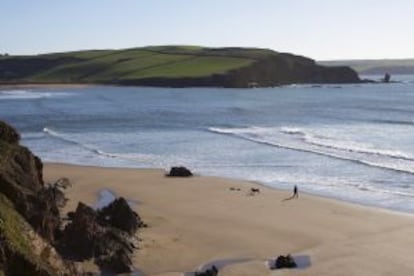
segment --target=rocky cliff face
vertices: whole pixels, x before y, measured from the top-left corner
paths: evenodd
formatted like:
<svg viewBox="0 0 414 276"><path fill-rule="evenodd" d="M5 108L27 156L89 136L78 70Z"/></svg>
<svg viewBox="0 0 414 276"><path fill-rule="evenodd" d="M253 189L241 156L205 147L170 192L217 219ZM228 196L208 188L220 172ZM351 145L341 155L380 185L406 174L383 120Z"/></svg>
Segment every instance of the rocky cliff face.
<svg viewBox="0 0 414 276"><path fill-rule="evenodd" d="M260 60L250 66L233 71L228 74L224 83L225 86L234 87L247 87L252 86L267 87L290 84L313 83L358 83L360 80L357 73L348 67L326 67L317 65L313 60L304 57L287 54L279 54L279 55Z"/></svg>
<svg viewBox="0 0 414 276"><path fill-rule="evenodd" d="M13 203L16 210L31 224L35 231L48 241L53 242L55 239L55 235L59 228L59 211L54 200L52 188L46 187L43 182L42 171L42 164L39 158L31 153L27 148L20 146L18 142L19 136L15 130L3 122L0 122L0 151L1 155L0 172L0 192L4 195Z"/></svg>
<svg viewBox="0 0 414 276"><path fill-rule="evenodd" d="M52 245L59 230L59 212L52 194L52 189L44 185L42 175L42 162L26 148L19 145L19 135L15 130L4 122L0 121L0 240L0 271L7 275L41 275L74 274L74 267L61 258Z"/></svg>
<svg viewBox="0 0 414 276"><path fill-rule="evenodd" d="M66 259L83 261L95 257L95 263L105 272L117 273L130 272L132 263L130 257L134 248L134 234L143 224L138 214L131 210L125 199L119 198L103 209L96 211L80 202L78 208L65 228L62 227L59 209L65 202L64 194L58 187L63 185L60 181L52 185L45 185L42 176L42 161L19 143L19 134L11 127L0 120L0 275L80 275L73 262Z"/></svg>

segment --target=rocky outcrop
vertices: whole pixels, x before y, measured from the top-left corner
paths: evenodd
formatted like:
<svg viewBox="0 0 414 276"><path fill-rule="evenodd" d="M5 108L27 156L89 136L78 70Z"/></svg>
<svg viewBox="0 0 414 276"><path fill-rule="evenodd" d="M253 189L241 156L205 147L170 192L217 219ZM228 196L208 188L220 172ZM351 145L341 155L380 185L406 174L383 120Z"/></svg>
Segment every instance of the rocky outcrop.
<svg viewBox="0 0 414 276"><path fill-rule="evenodd" d="M132 235L141 227L145 225L137 213L132 210L125 199L121 197L116 199L107 206L98 211L98 219L101 225L106 225L117 228L126 232L131 235Z"/></svg>
<svg viewBox="0 0 414 276"><path fill-rule="evenodd" d="M213 265L211 268L209 268L202 272L195 272L194 275L197 276L216 276L218 275L218 271L217 267Z"/></svg>
<svg viewBox="0 0 414 276"><path fill-rule="evenodd" d="M55 239L55 235L59 228L60 221L59 212L55 199L57 191L45 185L43 181L42 170L43 165L40 159L34 155L26 148L18 144L19 136L12 128L3 122L0 122L0 153L1 157L0 166L0 193L4 194L14 205L17 211L31 224L35 231L47 240L53 242Z"/></svg>
<svg viewBox="0 0 414 276"><path fill-rule="evenodd" d="M56 198L61 198L63 195L60 190L44 184L42 173L42 164L39 158L35 156L26 148L19 144L19 135L11 126L0 120L0 272L3 271L7 275L54 275L58 273L65 274L75 274L73 265L64 261L54 249L53 244L59 235L60 219Z"/></svg>
<svg viewBox="0 0 414 276"><path fill-rule="evenodd" d="M297 266L297 265L294 259L291 255L287 254L289 255L284 256L282 255L278 256L274 263L274 264L272 267L272 269L292 268L296 268Z"/></svg>
<svg viewBox="0 0 414 276"><path fill-rule="evenodd" d="M172 167L167 175L167 176L172 177L188 177L193 176L193 175L191 171L185 167L181 167L183 166L179 167Z"/></svg>
<svg viewBox="0 0 414 276"><path fill-rule="evenodd" d="M281 54L269 57L259 60L250 66L242 68L232 71L227 74L227 79L226 86L243 88L248 87L252 84L259 87L267 87L283 85L295 83L354 83L361 82L357 73L348 67L325 67L317 65L313 60L304 57L281 53Z"/></svg>
<svg viewBox="0 0 414 276"><path fill-rule="evenodd" d="M129 272L132 264L130 256L134 248L136 248L134 235L138 228L144 225L138 214L131 209L125 199L119 198L101 210L96 211L83 203L79 203L77 210L68 215L71 220L62 231L62 226L59 208L64 206L67 200L62 190L71 185L69 180L64 178L60 179L52 185L44 183L42 173L42 162L27 149L19 144L19 134L11 127L0 120L0 275L81 275L74 265L73 260L84 260L93 258L103 271L113 273Z"/></svg>
<svg viewBox="0 0 414 276"><path fill-rule="evenodd" d="M75 212L70 215L72 221L67 225L63 231L63 236L59 243L61 249L64 254L71 258L81 261L93 258L102 271L109 273L122 273L131 272L132 262L130 256L135 246L134 234L142 222L137 214L130 209L125 199L119 197L109 205L101 210L96 211L83 203L79 203Z"/></svg>
<svg viewBox="0 0 414 276"><path fill-rule="evenodd" d="M13 205L4 195L0 193L0 275L14 275L79 275L78 271L74 265L70 262L63 260L50 243L46 241L36 233L26 221L15 209Z"/></svg>

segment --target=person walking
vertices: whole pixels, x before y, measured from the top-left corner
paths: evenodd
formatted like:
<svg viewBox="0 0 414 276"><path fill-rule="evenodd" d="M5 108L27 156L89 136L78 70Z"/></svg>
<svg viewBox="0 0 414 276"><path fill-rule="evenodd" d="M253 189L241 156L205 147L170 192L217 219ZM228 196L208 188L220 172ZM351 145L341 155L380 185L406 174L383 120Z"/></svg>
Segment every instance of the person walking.
<svg viewBox="0 0 414 276"><path fill-rule="evenodd" d="M298 189L297 185L295 185L293 190L293 194L292 198L299 198Z"/></svg>

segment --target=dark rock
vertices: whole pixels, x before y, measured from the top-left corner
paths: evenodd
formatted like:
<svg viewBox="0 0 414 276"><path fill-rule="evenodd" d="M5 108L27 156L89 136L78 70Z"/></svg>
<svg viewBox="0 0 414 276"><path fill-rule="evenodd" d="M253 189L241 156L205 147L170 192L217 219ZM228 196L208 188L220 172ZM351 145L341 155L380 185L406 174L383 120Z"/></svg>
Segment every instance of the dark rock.
<svg viewBox="0 0 414 276"><path fill-rule="evenodd" d="M104 273L117 273L131 271L131 266L132 262L129 256L124 251L120 250L119 250L114 252L112 253L114 254L101 256L96 259L96 263L101 269Z"/></svg>
<svg viewBox="0 0 414 276"><path fill-rule="evenodd" d="M206 271L200 272L195 272L195 276L216 276L218 275L218 271L217 267L213 265L211 268L204 270Z"/></svg>
<svg viewBox="0 0 414 276"><path fill-rule="evenodd" d="M73 220L75 217L75 212L71 211L67 213L67 217L69 220Z"/></svg>
<svg viewBox="0 0 414 276"><path fill-rule="evenodd" d="M65 262L53 249L52 245L36 234L24 218L17 211L11 202L4 195L0 193L0 275L2 271L6 275L77 275L77 270L73 264Z"/></svg>
<svg viewBox="0 0 414 276"><path fill-rule="evenodd" d="M193 175L191 171L185 167L181 167L183 166L179 167L172 167L170 170L169 174L167 174L167 176L176 177L189 177Z"/></svg>
<svg viewBox="0 0 414 276"><path fill-rule="evenodd" d="M274 265L272 268L272 269L291 268L296 268L297 266L296 262L290 254L289 254L285 256L281 255L276 258Z"/></svg>
<svg viewBox="0 0 414 276"><path fill-rule="evenodd" d="M260 189L258 188L251 188L251 192L254 193L260 193Z"/></svg>
<svg viewBox="0 0 414 276"><path fill-rule="evenodd" d="M63 231L63 236L60 242L66 252L71 255L74 259L82 260L91 258L94 255L96 240L104 236L104 228L97 223L97 215L95 210L88 206L82 203L79 203L75 212L72 218L72 222L67 225Z"/></svg>
<svg viewBox="0 0 414 276"><path fill-rule="evenodd" d="M131 271L132 262L129 256L135 247L132 241L134 234L142 222L137 214L132 211L124 198L119 198L101 210L96 211L83 203L79 203L75 212L70 214L71 222L67 225L63 231L63 236L60 242L61 250L64 254L74 259L81 261L94 257L97 264L104 271L112 273L125 273Z"/></svg>
<svg viewBox="0 0 414 276"><path fill-rule="evenodd" d="M137 213L132 210L125 199L121 197L111 202L108 206L107 206L98 211L98 218L101 224L105 225L106 224L120 229L127 232L132 235L143 223Z"/></svg>
<svg viewBox="0 0 414 276"><path fill-rule="evenodd" d="M68 199L67 199L62 191L55 185L48 185L46 188L42 189L40 193L43 198L47 200L55 203L57 207L62 208L65 206Z"/></svg>

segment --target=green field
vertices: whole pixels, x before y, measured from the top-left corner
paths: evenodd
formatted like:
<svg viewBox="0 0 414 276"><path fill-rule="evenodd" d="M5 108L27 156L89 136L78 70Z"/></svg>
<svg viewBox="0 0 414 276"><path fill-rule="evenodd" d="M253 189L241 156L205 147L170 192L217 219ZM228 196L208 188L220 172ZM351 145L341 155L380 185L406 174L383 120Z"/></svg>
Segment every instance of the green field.
<svg viewBox="0 0 414 276"><path fill-rule="evenodd" d="M34 56L9 56L0 58L0 82L12 81L42 83L54 83L58 82L67 83L75 82L86 83L114 83L124 80L137 80L151 78L207 77L216 74L223 74L232 70L248 66L258 60L271 56L275 56L279 53L266 49L244 48L207 48L195 46L154 46L119 50L94 50L47 54Z"/></svg>

